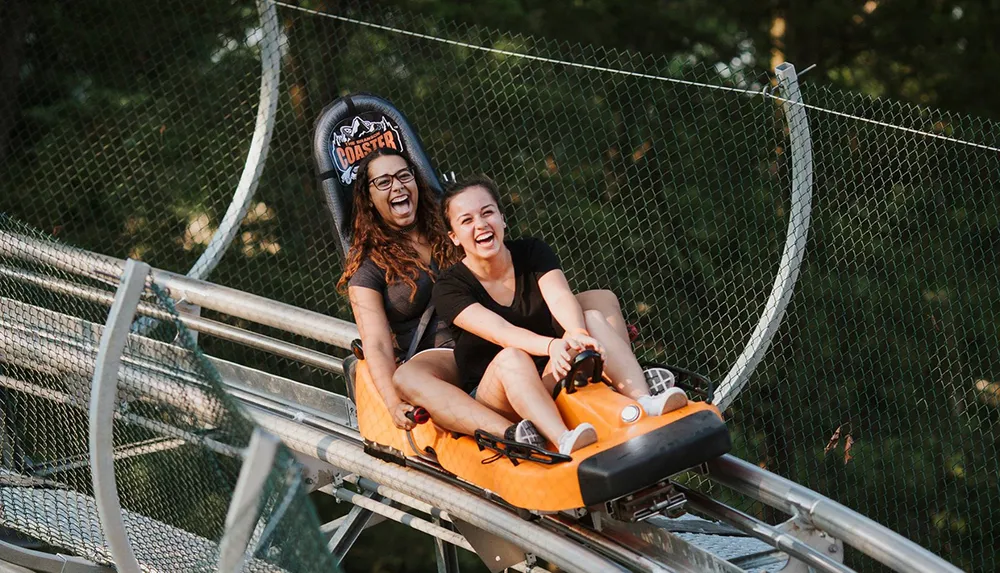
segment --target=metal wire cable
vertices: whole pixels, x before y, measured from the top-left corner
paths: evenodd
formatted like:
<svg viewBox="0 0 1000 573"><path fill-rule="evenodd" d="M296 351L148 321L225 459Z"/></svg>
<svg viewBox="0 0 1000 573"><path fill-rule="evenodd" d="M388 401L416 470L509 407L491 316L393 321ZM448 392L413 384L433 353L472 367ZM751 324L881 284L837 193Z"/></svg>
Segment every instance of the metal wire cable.
<svg viewBox="0 0 1000 573"><path fill-rule="evenodd" d="M625 70L610 67L585 64L494 48L401 29L338 15L306 8L275 0L275 5L310 14L393 33L470 49L528 60L600 72L673 83L695 87L752 95L763 95L781 102L790 101L770 93L768 89L756 90L723 86ZM1000 152L999 148L926 132L820 107L801 102L794 101L790 103L812 110L926 137L943 140L984 150Z"/></svg>

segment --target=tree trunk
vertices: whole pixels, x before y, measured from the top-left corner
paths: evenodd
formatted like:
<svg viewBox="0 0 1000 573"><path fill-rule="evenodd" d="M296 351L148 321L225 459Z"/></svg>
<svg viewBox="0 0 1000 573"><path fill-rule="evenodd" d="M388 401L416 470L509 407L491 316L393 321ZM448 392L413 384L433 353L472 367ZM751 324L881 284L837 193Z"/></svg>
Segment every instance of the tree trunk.
<svg viewBox="0 0 1000 573"><path fill-rule="evenodd" d="M18 115L17 97L25 37L30 21L30 14L27 0L0 0L0 161L6 158L10 149L10 138Z"/></svg>

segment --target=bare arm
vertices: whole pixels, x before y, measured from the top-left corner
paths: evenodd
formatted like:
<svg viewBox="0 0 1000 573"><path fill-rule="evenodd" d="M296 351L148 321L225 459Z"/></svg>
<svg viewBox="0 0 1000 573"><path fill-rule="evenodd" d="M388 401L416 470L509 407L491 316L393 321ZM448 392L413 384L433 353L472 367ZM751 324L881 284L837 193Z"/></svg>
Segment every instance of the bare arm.
<svg viewBox="0 0 1000 573"><path fill-rule="evenodd" d="M357 286L348 288L349 298L361 337L365 358L373 381L388 409L392 411L401 401L392 382L392 377L396 370L395 353L390 326L387 318L381 293L372 289Z"/></svg>
<svg viewBox="0 0 1000 573"><path fill-rule="evenodd" d="M538 279L538 283L542 296L554 318L566 330L563 339L569 347L570 354L567 358L566 366L568 370L569 359L581 351L588 348L595 350L603 356L605 352L603 345L597 340L591 337L586 327L584 312L577 298L571 291L564 273L557 269L548 272ZM559 362L559 374L564 375L561 362Z"/></svg>
<svg viewBox="0 0 1000 573"><path fill-rule="evenodd" d="M546 273L537 280L542 296L555 320L570 334L587 333L586 325L583 311L575 295L571 291L564 273L557 269Z"/></svg>
<svg viewBox="0 0 1000 573"><path fill-rule="evenodd" d="M550 359L555 376L558 380L566 375L570 367L571 358L584 347L578 340L581 336L574 338L567 336L561 339L541 335L526 329L515 326L480 304L476 303L465 308L453 321L456 326L504 348L517 348L531 355L538 356L546 356Z"/></svg>
<svg viewBox="0 0 1000 573"><path fill-rule="evenodd" d="M538 356L547 356L550 344L553 338L537 334L529 330L514 326L500 316L476 302L462 310L454 320L454 325L493 343L505 348L518 348L531 355Z"/></svg>

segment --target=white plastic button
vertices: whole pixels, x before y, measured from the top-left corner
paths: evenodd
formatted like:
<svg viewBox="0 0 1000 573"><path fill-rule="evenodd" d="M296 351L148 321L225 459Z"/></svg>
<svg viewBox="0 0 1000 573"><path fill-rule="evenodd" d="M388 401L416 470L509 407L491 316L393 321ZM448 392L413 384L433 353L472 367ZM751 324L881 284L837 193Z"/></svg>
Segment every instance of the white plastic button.
<svg viewBox="0 0 1000 573"><path fill-rule="evenodd" d="M630 404L624 408L621 412L621 418L623 422L628 423L632 423L639 419L641 412L640 408L634 404Z"/></svg>

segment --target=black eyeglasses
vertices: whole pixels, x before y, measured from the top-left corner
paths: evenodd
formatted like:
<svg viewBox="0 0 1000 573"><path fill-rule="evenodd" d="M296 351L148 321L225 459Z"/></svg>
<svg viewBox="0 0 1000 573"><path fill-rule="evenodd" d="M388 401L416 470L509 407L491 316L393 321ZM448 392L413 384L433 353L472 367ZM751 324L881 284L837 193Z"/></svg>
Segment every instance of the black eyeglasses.
<svg viewBox="0 0 1000 573"><path fill-rule="evenodd" d="M370 185L381 191L387 191L391 189L393 179L398 180L400 184L404 185L413 181L415 177L411 170L409 168L405 168L392 175L384 175L374 178L370 181Z"/></svg>

